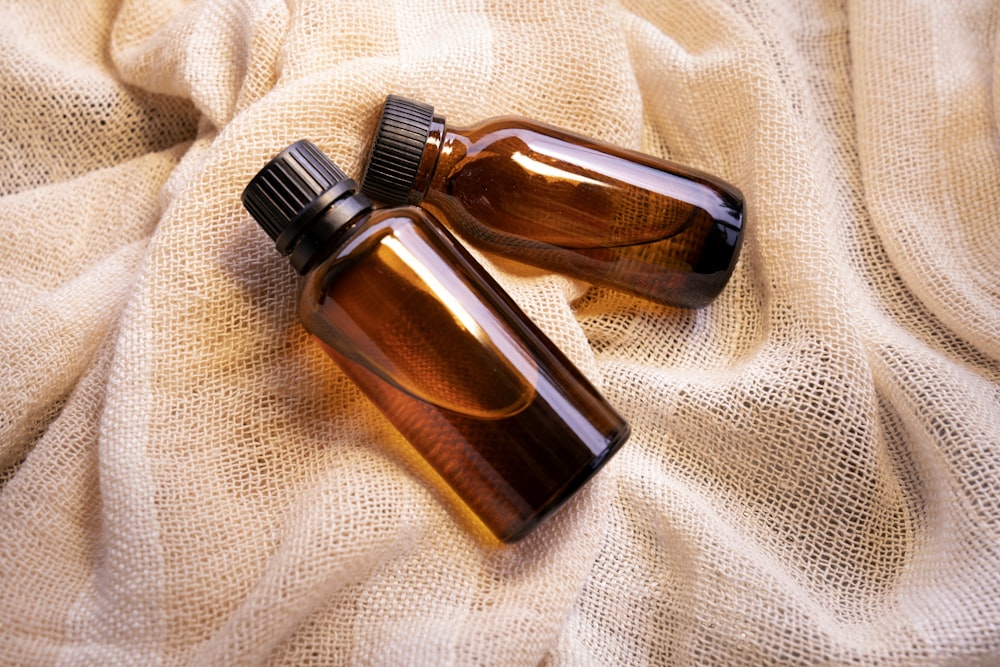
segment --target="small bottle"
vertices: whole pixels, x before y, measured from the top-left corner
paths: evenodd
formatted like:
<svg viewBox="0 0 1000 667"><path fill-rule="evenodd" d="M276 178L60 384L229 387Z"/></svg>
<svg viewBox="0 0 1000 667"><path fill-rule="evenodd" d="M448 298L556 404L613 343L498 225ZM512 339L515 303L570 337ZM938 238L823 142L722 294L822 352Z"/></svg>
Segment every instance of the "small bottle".
<svg viewBox="0 0 1000 667"><path fill-rule="evenodd" d="M533 265L669 305L701 308L717 296L733 272L741 243L744 212L743 196L737 189L709 175L650 156L579 136L555 127L516 117L493 118L467 128L451 128L425 104L390 94L385 102L362 182L363 193L386 205L419 204L453 225L461 237L482 248Z"/></svg>
<svg viewBox="0 0 1000 667"><path fill-rule="evenodd" d="M627 439L630 429L624 420L448 232L422 209L411 206L376 210L337 166L308 141L299 141L282 151L257 174L242 193L243 204L305 279L300 288L298 313L305 328L498 539L509 542L521 538L583 485Z"/></svg>

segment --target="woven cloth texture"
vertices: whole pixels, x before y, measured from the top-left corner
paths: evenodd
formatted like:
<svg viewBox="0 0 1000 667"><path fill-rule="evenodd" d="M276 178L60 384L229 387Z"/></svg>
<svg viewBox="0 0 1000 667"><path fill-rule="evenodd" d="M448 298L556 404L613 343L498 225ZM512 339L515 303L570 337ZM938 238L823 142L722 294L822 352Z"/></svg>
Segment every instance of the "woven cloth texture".
<svg viewBox="0 0 1000 667"><path fill-rule="evenodd" d="M994 0L335 0L79 0L2 0L0 9L0 665L991 665L1000 662L1000 77L1000 9ZM357 179L382 101L390 91L430 103L455 126L506 113L526 116L716 174L744 191L751 211L743 252L731 282L711 306L697 311L661 306L474 250L490 273L630 421L634 435L611 463L549 522L513 547L492 543L431 483L398 434L301 329L294 310L298 277L240 205L240 190L271 156L298 138L310 138Z"/></svg>

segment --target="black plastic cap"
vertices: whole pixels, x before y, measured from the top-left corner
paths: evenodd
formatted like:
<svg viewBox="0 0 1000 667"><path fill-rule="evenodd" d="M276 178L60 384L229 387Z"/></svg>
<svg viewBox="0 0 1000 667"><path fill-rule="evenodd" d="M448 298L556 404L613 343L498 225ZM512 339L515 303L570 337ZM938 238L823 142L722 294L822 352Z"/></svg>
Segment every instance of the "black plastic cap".
<svg viewBox="0 0 1000 667"><path fill-rule="evenodd" d="M287 147L271 160L250 182L242 193L242 204L272 239L278 242L286 232L306 222L332 203L333 198L323 196L335 188L342 194L347 184L355 188L356 184L312 143L306 140L300 140ZM294 237L279 245L291 246ZM280 251L286 252L287 248L278 247Z"/></svg>
<svg viewBox="0 0 1000 667"><path fill-rule="evenodd" d="M362 181L362 191L372 199L388 205L400 205L410 203L411 193L434 117L432 106L395 95L389 95L385 101Z"/></svg>
<svg viewBox="0 0 1000 667"><path fill-rule="evenodd" d="M244 207L273 240L278 251L291 257L291 263L302 273L318 255L337 229L370 209L371 203L364 195L355 192L358 185L313 144L301 139L280 152L246 186L241 197Z"/></svg>

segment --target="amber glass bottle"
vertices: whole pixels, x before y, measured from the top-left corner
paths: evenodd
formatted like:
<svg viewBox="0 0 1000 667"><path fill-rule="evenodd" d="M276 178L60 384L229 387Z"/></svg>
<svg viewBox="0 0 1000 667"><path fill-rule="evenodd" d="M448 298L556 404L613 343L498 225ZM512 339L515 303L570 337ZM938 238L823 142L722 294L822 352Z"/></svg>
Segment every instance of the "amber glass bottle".
<svg viewBox="0 0 1000 667"><path fill-rule="evenodd" d="M744 213L743 196L737 189L709 175L650 156L579 136L555 127L515 117L494 118L468 128L451 128L425 104L392 95L385 102L362 182L362 191L374 200L390 205L419 204L451 223L464 239L486 249L524 262L659 302L684 307L703 307L718 295L733 271L741 243Z"/></svg>
<svg viewBox="0 0 1000 667"><path fill-rule="evenodd" d="M342 172L312 144L302 140L285 149L262 169L243 192L243 203L304 278L299 297L299 314L303 325L464 502L501 541L516 541L554 510L599 469L629 436L629 425L438 222L416 206L372 211L370 202Z"/></svg>

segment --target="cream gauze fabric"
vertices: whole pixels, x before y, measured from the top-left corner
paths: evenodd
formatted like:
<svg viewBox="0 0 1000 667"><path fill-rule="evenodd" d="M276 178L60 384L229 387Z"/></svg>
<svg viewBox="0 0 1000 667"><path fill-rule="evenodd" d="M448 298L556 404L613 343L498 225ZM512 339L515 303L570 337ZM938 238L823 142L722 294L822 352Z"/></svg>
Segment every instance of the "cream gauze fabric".
<svg viewBox="0 0 1000 667"><path fill-rule="evenodd" d="M4 1L0 12L0 665L994 665L1000 660L1000 22L995 0L605 0ZM457 127L496 115L522 115L716 174L744 191L750 212L743 253L730 284L710 307L696 311L661 306L474 250L487 269L630 421L634 435L610 464L554 517L519 544L504 547L487 538L433 482L400 436L300 327L295 314L297 275L240 205L241 189L270 157L299 137L313 140L357 180L384 95L393 92L428 102Z"/></svg>

